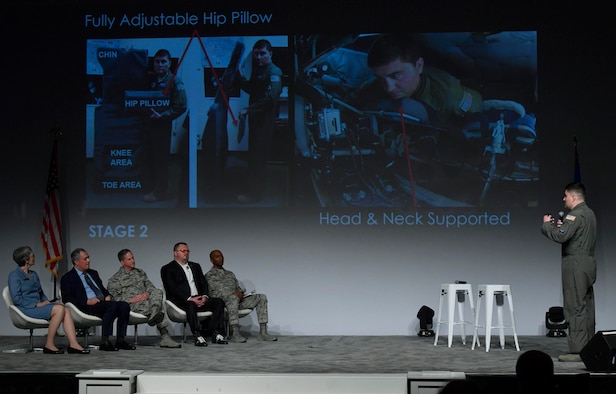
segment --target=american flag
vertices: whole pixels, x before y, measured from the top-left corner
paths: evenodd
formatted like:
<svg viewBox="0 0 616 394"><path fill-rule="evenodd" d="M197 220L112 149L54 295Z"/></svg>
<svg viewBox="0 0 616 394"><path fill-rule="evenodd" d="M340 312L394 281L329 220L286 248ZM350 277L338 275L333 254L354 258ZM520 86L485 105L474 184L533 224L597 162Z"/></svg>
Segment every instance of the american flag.
<svg viewBox="0 0 616 394"><path fill-rule="evenodd" d="M57 263L63 258L62 253L62 234L60 205L57 154L57 141L54 140L48 176L46 191L46 197L44 205L44 214L40 239L46 256L45 266L53 273L54 277L57 277Z"/></svg>

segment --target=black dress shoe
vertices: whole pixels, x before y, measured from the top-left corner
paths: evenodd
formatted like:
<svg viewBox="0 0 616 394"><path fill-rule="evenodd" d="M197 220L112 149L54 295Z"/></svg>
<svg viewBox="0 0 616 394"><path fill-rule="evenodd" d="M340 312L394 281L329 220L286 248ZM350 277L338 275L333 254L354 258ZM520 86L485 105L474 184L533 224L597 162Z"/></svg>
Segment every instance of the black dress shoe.
<svg viewBox="0 0 616 394"><path fill-rule="evenodd" d="M108 342L104 343L101 343L99 346L99 350L104 351L118 351L118 347L117 349L112 343Z"/></svg>
<svg viewBox="0 0 616 394"><path fill-rule="evenodd" d="M73 348L70 345L67 349L67 353L72 354L89 354L91 350L87 349L83 349L81 350Z"/></svg>
<svg viewBox="0 0 616 394"><path fill-rule="evenodd" d="M46 354L63 354L64 352L64 350L59 350L61 349L56 350L52 350L46 347L43 347L43 353Z"/></svg>
<svg viewBox="0 0 616 394"><path fill-rule="evenodd" d="M228 344L228 342L225 338L225 337L220 334L218 334L212 337L212 343L219 344Z"/></svg>
<svg viewBox="0 0 616 394"><path fill-rule="evenodd" d="M136 348L136 346L132 345L125 341L118 341L115 346L117 349L126 350L135 350Z"/></svg>
<svg viewBox="0 0 616 394"><path fill-rule="evenodd" d="M196 335L198 336L195 336L195 346L200 347L206 347L208 346L207 342L204 337L200 335Z"/></svg>

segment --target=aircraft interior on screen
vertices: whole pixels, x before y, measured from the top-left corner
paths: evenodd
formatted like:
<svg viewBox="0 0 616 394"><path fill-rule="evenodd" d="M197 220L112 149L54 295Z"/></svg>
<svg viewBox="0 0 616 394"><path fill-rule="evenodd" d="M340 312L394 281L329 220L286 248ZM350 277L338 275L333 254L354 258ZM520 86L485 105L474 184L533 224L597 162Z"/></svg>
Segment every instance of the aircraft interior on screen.
<svg viewBox="0 0 616 394"><path fill-rule="evenodd" d="M482 109L456 118L444 118L430 104L411 97L389 98L368 64L368 52L381 34L272 36L273 62L283 70L282 92L278 101L272 143L268 157L263 199L247 206L256 207L316 206L323 207L529 207L536 203L539 172L536 124L537 94L537 34L533 31L507 31L492 33L420 33L411 35L421 50L425 70L438 69L481 96ZM238 88L234 75L251 73L251 47L260 37L203 37L203 48L195 42L202 37L172 38L131 38L108 40L87 40L87 72L89 99L86 108L87 203L89 208L144 207L169 208L181 206L196 208L236 206L240 181L249 175L250 130L238 115L250 96ZM167 199L149 201L144 195L158 182L155 167L163 160L148 148L149 135L145 120L152 111L165 111L171 104L168 92L151 89L153 54L160 48L168 49L172 55L170 71L184 86L188 106L169 126ZM225 145L225 160L216 159L219 140ZM295 52L290 54L290 40Z"/></svg>

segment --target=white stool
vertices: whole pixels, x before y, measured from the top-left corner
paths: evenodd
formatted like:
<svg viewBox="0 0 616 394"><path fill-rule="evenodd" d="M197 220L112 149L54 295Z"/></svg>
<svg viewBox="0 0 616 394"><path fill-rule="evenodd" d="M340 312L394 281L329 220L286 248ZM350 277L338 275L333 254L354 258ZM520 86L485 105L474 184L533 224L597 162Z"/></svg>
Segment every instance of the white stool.
<svg viewBox="0 0 616 394"><path fill-rule="evenodd" d="M437 345L439 337L440 324L448 324L448 347L451 347L453 339L453 329L454 325L461 325L461 334L462 344L466 345L466 340L465 325L473 323L464 321L464 314L465 300L468 299L473 316L473 322L475 315L475 309L473 301L472 287L471 284L442 284L439 302L438 313L436 321L436 332L434 345ZM448 315L447 320L441 320L444 298L447 297L447 303ZM458 312L458 321L455 320L454 315L456 304ZM464 296L463 300L457 299L458 295Z"/></svg>
<svg viewBox="0 0 616 394"><path fill-rule="evenodd" d="M511 290L509 285L479 285L478 289L477 306L475 318L473 341L471 348L474 350L476 344L481 347L478 336L478 327L485 327L479 325L479 320L482 298L485 298L486 313L485 328L485 344L486 352L490 350L491 330L498 328L500 331L500 345L503 350L505 346L505 338L504 329L512 329L516 350L520 350L516 331L512 297ZM503 314L504 300L497 300L496 306L497 312L497 325L493 326L492 321L493 305L495 297L507 297L510 314L510 325L504 325L503 318Z"/></svg>

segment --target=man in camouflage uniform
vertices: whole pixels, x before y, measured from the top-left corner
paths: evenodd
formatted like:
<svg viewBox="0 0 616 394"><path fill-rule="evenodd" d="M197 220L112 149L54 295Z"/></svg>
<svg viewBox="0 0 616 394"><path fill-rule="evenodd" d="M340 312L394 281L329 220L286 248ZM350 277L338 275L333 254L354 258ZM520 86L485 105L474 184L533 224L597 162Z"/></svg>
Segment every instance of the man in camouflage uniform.
<svg viewBox="0 0 616 394"><path fill-rule="evenodd" d="M167 329L168 322L165 318L163 310L163 291L156 288L148 278L146 273L142 270L135 267L135 261L134 256L130 250L126 249L122 249L118 254L118 258L122 266L109 280L107 288L114 300L129 302L131 311L142 314L149 317L148 324L152 326L156 325L161 335L160 347L175 348L181 347L181 345L173 340L170 336Z"/></svg>
<svg viewBox="0 0 616 394"><path fill-rule="evenodd" d="M595 306L593 285L596 279L596 272L595 245L597 236L596 219L595 214L585 202L585 187L580 183L570 183L565 188L565 194L563 198L565 208L571 210L567 215L555 222L554 218L548 214L544 215L541 231L548 238L562 245L562 276L564 315L569 324L569 334L568 338L569 354L559 356L559 361L582 362L579 354L595 333Z"/></svg>
<svg viewBox="0 0 616 394"><path fill-rule="evenodd" d="M228 315L231 332L230 341L238 343L246 342L246 338L242 337L239 331L239 323L238 310L247 308L256 309L257 316L260 327L260 332L257 339L264 341L276 341L278 338L267 333L268 313L268 303L267 296L263 294L245 294L245 290L241 288L237 279L234 273L223 268L224 262L224 257L220 250L213 250L210 254L210 260L214 266L207 272L205 276L209 286L211 296L220 298L224 300Z"/></svg>

